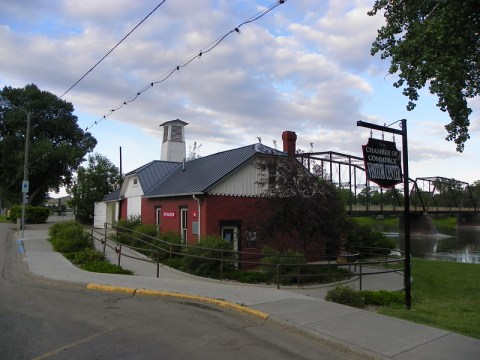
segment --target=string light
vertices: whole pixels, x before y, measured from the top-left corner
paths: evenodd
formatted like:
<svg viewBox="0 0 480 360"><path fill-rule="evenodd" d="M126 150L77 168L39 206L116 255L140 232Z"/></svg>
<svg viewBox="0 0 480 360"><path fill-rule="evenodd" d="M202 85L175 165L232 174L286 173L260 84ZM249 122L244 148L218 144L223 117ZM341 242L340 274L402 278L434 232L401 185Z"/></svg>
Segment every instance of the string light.
<svg viewBox="0 0 480 360"><path fill-rule="evenodd" d="M196 59L201 58L204 54L208 53L214 49L232 33L236 33L240 34L240 28L243 26L258 20L279 6L285 3L288 0L278 0L273 3L240 24L201 49L200 51L189 57L165 72L164 74L141 89L134 95L124 100L117 106L111 109L108 113L104 114L101 118L85 129L87 131L99 123L104 120L114 112L119 110L123 107L136 100L141 95L155 85L162 83L169 79L174 73L187 66Z"/></svg>

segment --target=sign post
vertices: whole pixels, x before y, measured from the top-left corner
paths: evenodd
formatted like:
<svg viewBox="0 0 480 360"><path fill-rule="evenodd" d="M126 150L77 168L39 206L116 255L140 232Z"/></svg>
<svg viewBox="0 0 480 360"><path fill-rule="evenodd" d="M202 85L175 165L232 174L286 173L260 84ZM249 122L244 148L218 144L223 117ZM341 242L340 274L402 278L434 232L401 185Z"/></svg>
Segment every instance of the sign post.
<svg viewBox="0 0 480 360"><path fill-rule="evenodd" d="M365 167L365 171L368 179L376 183L382 187L390 187L402 182L401 175L400 159L401 155L396 149L395 144L391 142L381 140L369 139L368 143L362 146L364 155ZM408 154L407 124L406 119L399 120L402 129L400 130L361 121L357 121L357 126L364 127L389 133L397 134L402 136L403 168L404 198L404 218L405 254L404 276L405 290L405 308L411 309L411 252L410 248L409 187Z"/></svg>

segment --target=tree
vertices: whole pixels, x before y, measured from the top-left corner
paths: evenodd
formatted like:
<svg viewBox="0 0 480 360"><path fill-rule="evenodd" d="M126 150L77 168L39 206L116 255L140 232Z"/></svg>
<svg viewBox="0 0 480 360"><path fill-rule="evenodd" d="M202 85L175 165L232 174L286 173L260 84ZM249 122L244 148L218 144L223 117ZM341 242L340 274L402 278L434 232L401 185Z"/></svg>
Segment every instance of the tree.
<svg viewBox="0 0 480 360"><path fill-rule="evenodd" d="M286 233L297 239L305 251L310 243L325 243L331 247L338 239L345 221L345 206L337 189L330 183L321 178L321 174L316 172L319 167L314 167L314 174L310 173L299 161L293 158L282 158L264 155L257 165L262 174L258 184L264 188L264 194L268 202L268 217L263 224L264 232L268 234Z"/></svg>
<svg viewBox="0 0 480 360"><path fill-rule="evenodd" d="M81 222L86 223L92 223L94 212L94 203L102 200L107 195L120 187L122 179L118 168L105 157L97 153L88 156L88 167L80 166L77 172L76 182L67 189L68 193L72 196L71 205L75 208L76 214Z"/></svg>
<svg viewBox="0 0 480 360"><path fill-rule="evenodd" d="M449 114L451 122L445 126L448 134L446 140L456 142L458 152L463 152L465 143L470 137L468 132L470 109L466 100L480 95L480 2L476 0L458 0L454 1L440 0L404 1L376 0L372 10L368 14L372 16L384 11L385 25L380 28L371 49L372 55L380 53L382 59L391 58L389 74L396 74L400 77L393 85L398 88L404 86L403 94L409 98L407 109L412 111L419 97L418 90L428 85L430 92L438 96L437 106L443 111Z"/></svg>
<svg viewBox="0 0 480 360"><path fill-rule="evenodd" d="M48 92L39 90L36 85L31 84L21 88L4 87L0 94L0 161L0 197L11 202L19 202L21 195L21 186L23 177L25 150L25 141L27 122L27 112L31 112L30 149L29 153L28 176L30 186L29 202L34 205L43 203L47 196L49 191L59 191L60 186L67 186L71 183L74 172L83 161L86 155L94 149L96 141L90 133L82 131L77 124L77 118L73 113L74 109L73 105Z"/></svg>

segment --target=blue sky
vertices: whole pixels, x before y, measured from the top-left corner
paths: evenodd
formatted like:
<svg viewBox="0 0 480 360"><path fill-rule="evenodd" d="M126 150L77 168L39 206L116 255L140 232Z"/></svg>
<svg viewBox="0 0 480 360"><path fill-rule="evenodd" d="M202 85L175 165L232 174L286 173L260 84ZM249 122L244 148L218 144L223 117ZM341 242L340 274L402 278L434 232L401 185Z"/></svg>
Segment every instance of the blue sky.
<svg viewBox="0 0 480 360"><path fill-rule="evenodd" d="M423 90L415 111L406 111L407 98L392 86L396 76L387 76L388 63L370 55L370 46L384 18L366 16L374 0L319 1L315 0L289 0L255 22L242 26L239 33L230 34L220 45L144 93L136 100L102 120L102 116L172 68L275 1L251 0L228 1L198 0L168 0L63 99L74 103L80 127L88 129L98 141L96 150L119 166L119 148L122 147L124 173L160 157L162 133L159 124L178 118L190 124L186 127L187 149L195 142L201 144L200 155L205 156L215 152L255 143L259 136L267 146L273 146L273 139L280 143L283 130L296 131L298 148L308 151L312 142L314 151L334 151L361 156L361 145L367 142L370 130L356 127L357 120L387 125L403 118L408 119L410 177L441 176L471 182L480 179L478 167L480 155L480 102L477 98L469 102L474 111L471 117L470 138L462 154L456 152L454 143L445 141L448 116L436 107L436 97ZM0 86L22 87L33 82L41 89L60 95L84 74L161 1L99 0L3 0L0 7Z"/></svg>

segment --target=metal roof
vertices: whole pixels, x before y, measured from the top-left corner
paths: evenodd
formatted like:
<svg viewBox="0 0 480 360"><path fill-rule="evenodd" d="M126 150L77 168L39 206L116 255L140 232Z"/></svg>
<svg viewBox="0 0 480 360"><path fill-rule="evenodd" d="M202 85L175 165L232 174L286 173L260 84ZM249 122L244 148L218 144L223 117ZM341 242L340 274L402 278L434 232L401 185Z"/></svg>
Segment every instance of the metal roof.
<svg viewBox="0 0 480 360"><path fill-rule="evenodd" d="M227 175L242 165L258 153L269 154L280 156L286 156L286 153L268 147L259 143L235 149L222 152L192 160L184 163L176 163L178 166L171 173L149 190L144 193L146 197L156 197L171 196L203 193Z"/></svg>
<svg viewBox="0 0 480 360"><path fill-rule="evenodd" d="M104 202L115 201L119 199L120 195L121 188L118 188L118 189L105 196L102 200Z"/></svg>
<svg viewBox="0 0 480 360"><path fill-rule="evenodd" d="M151 162L140 168L140 171L137 171L137 175L143 190L145 194L146 193L165 178L175 169L178 167L181 167L181 163L177 162L163 161L156 160Z"/></svg>

